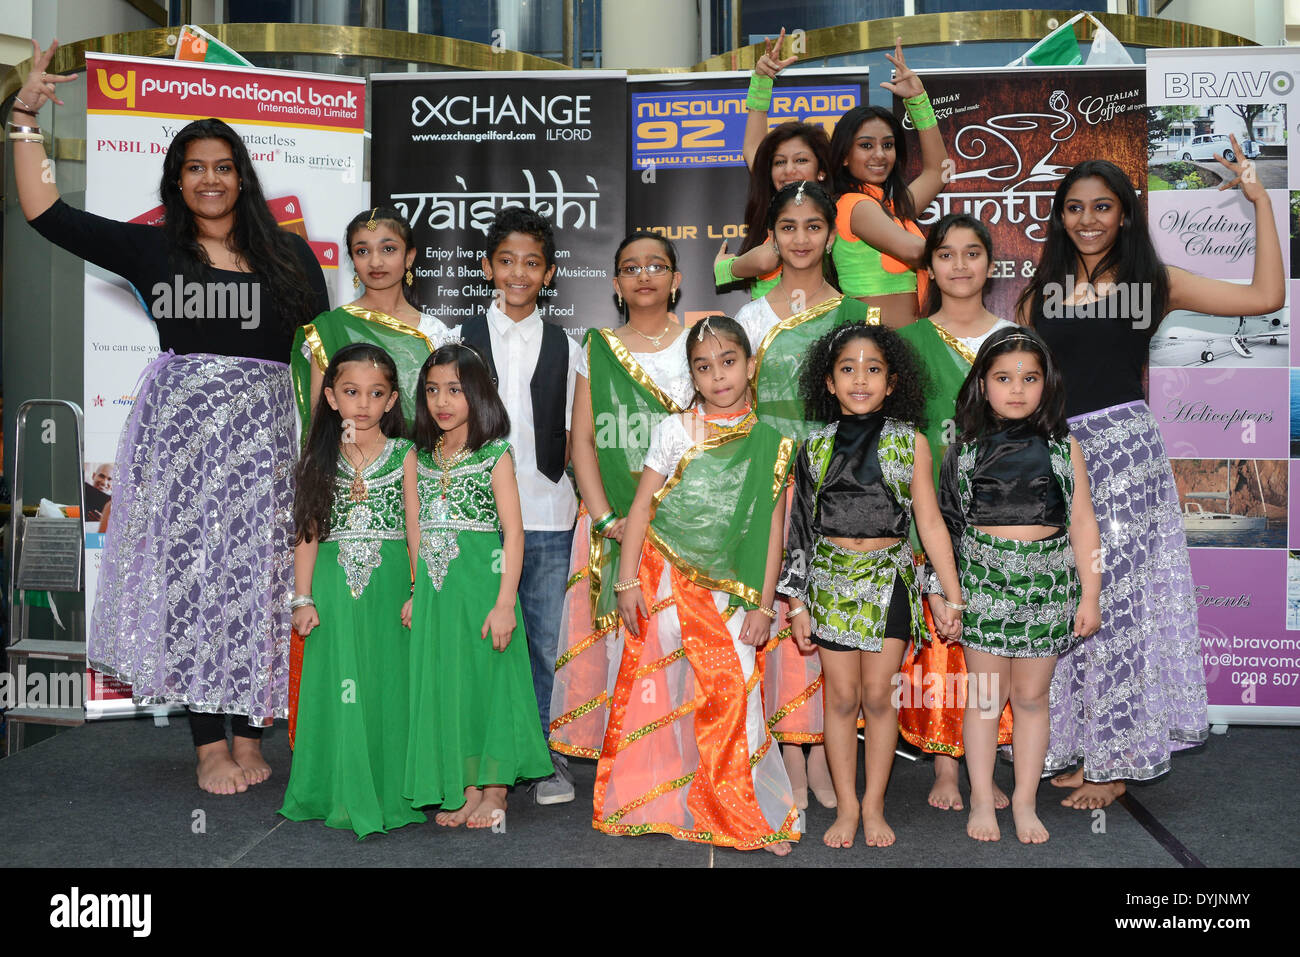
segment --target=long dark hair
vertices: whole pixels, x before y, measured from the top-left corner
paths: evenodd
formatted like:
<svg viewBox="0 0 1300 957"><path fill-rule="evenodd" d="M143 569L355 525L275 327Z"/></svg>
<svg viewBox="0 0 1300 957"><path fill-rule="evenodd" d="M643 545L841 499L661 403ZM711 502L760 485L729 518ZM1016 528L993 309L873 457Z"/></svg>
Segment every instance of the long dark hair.
<svg viewBox="0 0 1300 957"><path fill-rule="evenodd" d="M705 341L707 337L727 338L736 343L740 348L746 361L752 357L753 353L749 337L743 328L735 319L724 315L709 315L689 328L684 336L687 364L691 372L692 385L694 386L694 368L691 360L694 350ZM696 386L691 402L692 407L702 400L702 395ZM747 387L752 402L752 387Z"/></svg>
<svg viewBox="0 0 1300 957"><path fill-rule="evenodd" d="M429 410L426 392L429 371L435 367L452 364L456 366L459 384L468 406L468 433L464 447L472 453L490 441L508 436L510 431L509 417L486 361L476 349L462 342L452 342L440 347L426 359L419 372L417 381L413 438L418 448L431 451L444 433Z"/></svg>
<svg viewBox="0 0 1300 957"><path fill-rule="evenodd" d="M173 139L164 158L159 190L165 214L163 229L169 246L172 268L188 280L203 281L210 278L211 259L199 241L195 220L182 195L180 181L187 146L196 140L219 139L229 145L240 184L228 246L241 257L267 287L287 333L315 318L314 297L308 294L308 282L289 233L281 229L269 212L257 174L242 139L229 125L216 118L191 121Z"/></svg>
<svg viewBox="0 0 1300 957"><path fill-rule="evenodd" d="M856 339L869 339L879 347L885 361L893 390L884 400L883 409L886 416L910 423L919 428L925 428L924 406L928 382L910 345L899 335L885 326L854 322L839 326L820 337L809 350L800 376L799 389L804 405L806 419L817 421L836 422L842 415L838 400L827 390L826 379L833 376L834 368L844 350Z"/></svg>
<svg viewBox="0 0 1300 957"><path fill-rule="evenodd" d="M850 174L845 164L862 124L873 119L880 119L887 123L894 138L895 150L895 163L882 187L885 211L905 221L916 219L915 205L903 176L908 160L907 142L901 122L888 110L880 107L863 105L854 108L845 113L835 125L831 138L831 163L835 192L840 195L859 191L863 183Z"/></svg>
<svg viewBox="0 0 1300 957"><path fill-rule="evenodd" d="M388 224L393 227L407 250L415 248L413 232L409 224L395 208L388 206L380 206L360 211L348 224L345 230L345 248L350 258L352 245L355 235L363 229L368 229L371 222ZM413 308L420 310L421 306L413 284L407 285L403 279L401 283L401 290L405 299Z"/></svg>
<svg viewBox="0 0 1300 957"><path fill-rule="evenodd" d="M774 229L777 220L790 203L798 201L810 201L827 221L827 239L835 234L836 222L836 207L834 201L824 188L815 182L805 181L789 183L774 195L769 205L765 221L765 228L770 232ZM822 258L824 279L838 289L838 279L832 258L825 252Z"/></svg>
<svg viewBox="0 0 1300 957"><path fill-rule="evenodd" d="M819 171L826 176L831 176L830 154L830 141L824 129L818 125L790 121L781 124L770 130L760 143L755 153L749 183L744 218L748 230L738 251L742 254L764 242L764 227L775 190L772 181L772 163L777 148L793 139L803 139L815 157ZM832 214L829 222L835 222Z"/></svg>
<svg viewBox="0 0 1300 957"><path fill-rule="evenodd" d="M1063 223L1064 204L1071 187L1081 179L1092 177L1100 178L1108 189L1118 197L1123 213L1119 234L1090 276L1076 276L1076 280L1087 280L1092 283L1113 273L1115 285L1150 284L1150 321L1145 330L1148 337L1153 334L1166 312L1169 299L1168 273L1151 240L1145 212L1129 179L1119 167L1107 160L1088 160L1077 165L1063 178L1054 195L1046 238L1035 274L1017 300L1017 318L1027 314L1031 323L1042 315L1049 285L1062 290L1065 296L1072 296L1073 289L1065 289L1067 277L1073 276L1079 261L1077 250Z"/></svg>
<svg viewBox="0 0 1300 957"><path fill-rule="evenodd" d="M948 232L954 228L966 228L972 230L985 249L991 265L993 261L992 241L988 229L979 220L965 213L956 213L943 216L931 229L927 237L920 264L920 268L931 268L934 254L943 243ZM932 316L939 311L942 305L942 294L937 282L931 281L929 285L924 315Z"/></svg>
<svg viewBox="0 0 1300 957"><path fill-rule="evenodd" d="M663 234L646 230L636 230L626 236L620 243L615 252L614 259L615 278L617 278L618 265L623 251L632 243L641 240L653 240L659 242L663 248L673 273L678 271L678 255L674 244ZM674 307L680 298L680 288L669 295L669 308ZM617 305L618 299L617 294L614 298ZM622 306L619 313L623 313Z"/></svg>
<svg viewBox="0 0 1300 957"><path fill-rule="evenodd" d="M985 393L984 381L994 361L1001 356L1015 352L1024 352L1036 356L1042 365L1044 376L1042 397L1038 407L1026 420L1027 425L1046 440L1058 440L1068 436L1068 426L1065 414L1065 390L1059 367L1049 346L1034 330L1021 327L998 329L984 341L958 394L955 415L958 445L977 440L1003 427L1003 421L991 409Z"/></svg>
<svg viewBox="0 0 1300 957"><path fill-rule="evenodd" d="M339 412L330 406L325 395L325 388L333 389L341 366L349 362L371 362L383 369L394 393L398 392L398 375L394 361L384 349L368 343L353 343L340 348L331 359L324 374L320 396L313 411L309 433L296 468L296 492L294 506L296 542L319 540L328 537L343 427ZM379 428L386 437L401 437L404 432L404 420L399 400L380 419Z"/></svg>

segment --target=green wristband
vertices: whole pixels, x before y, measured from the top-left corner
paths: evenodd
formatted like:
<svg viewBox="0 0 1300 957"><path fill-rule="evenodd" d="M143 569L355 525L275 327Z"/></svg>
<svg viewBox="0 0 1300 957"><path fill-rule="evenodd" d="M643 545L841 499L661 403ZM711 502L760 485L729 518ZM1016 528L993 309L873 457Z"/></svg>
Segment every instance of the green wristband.
<svg viewBox="0 0 1300 957"><path fill-rule="evenodd" d="M734 283L738 280L733 271L733 264L736 257L729 257L715 263L714 269L715 275L715 285L720 287Z"/></svg>
<svg viewBox="0 0 1300 957"><path fill-rule="evenodd" d="M747 109L757 112L765 112L770 108L773 84L772 78L753 73L750 82L746 102Z"/></svg>
<svg viewBox="0 0 1300 957"><path fill-rule="evenodd" d="M593 531L597 534L603 534L603 532L617 521L617 516L612 509L607 511L604 515L594 521L592 525Z"/></svg>
<svg viewBox="0 0 1300 957"><path fill-rule="evenodd" d="M937 126L937 121L927 93L923 91L921 94L902 100L915 128L920 131Z"/></svg>

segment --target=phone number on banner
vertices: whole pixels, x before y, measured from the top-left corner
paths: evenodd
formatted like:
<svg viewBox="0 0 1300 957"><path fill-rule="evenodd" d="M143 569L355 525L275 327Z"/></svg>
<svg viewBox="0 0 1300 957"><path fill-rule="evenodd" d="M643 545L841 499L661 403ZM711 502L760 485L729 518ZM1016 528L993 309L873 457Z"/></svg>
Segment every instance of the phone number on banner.
<svg viewBox="0 0 1300 957"><path fill-rule="evenodd" d="M745 103L746 89L632 93L633 153L634 168L643 169L652 166L744 166L742 151L747 113ZM820 86L799 88L774 94L768 116L770 126L793 120L824 126L829 134L839 116L859 104L860 88L856 86Z"/></svg>

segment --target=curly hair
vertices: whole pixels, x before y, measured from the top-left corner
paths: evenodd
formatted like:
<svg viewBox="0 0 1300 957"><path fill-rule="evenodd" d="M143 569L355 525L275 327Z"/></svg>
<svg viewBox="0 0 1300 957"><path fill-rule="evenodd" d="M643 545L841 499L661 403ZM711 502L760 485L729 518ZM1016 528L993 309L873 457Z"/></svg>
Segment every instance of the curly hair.
<svg viewBox="0 0 1300 957"><path fill-rule="evenodd" d="M834 366L852 342L861 339L872 340L880 349L887 366L892 391L885 399L883 408L887 416L909 423L922 430L925 426L924 408L928 382L911 346L896 333L885 326L854 322L838 326L818 339L809 350L800 377L799 392L804 404L806 418L813 421L834 422L842 416L839 402L827 389L827 379L833 379Z"/></svg>

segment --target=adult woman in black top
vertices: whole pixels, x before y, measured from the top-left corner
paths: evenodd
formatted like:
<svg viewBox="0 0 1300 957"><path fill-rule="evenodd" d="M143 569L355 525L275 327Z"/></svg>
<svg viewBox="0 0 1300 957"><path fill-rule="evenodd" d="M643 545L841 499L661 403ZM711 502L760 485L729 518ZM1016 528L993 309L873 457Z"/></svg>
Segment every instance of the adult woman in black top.
<svg viewBox="0 0 1300 957"><path fill-rule="evenodd" d="M1050 771L1081 765L1053 783L1073 789L1063 804L1082 809L1104 807L1125 791L1125 779L1148 780L1168 771L1171 752L1203 741L1208 731L1207 698L1192 580L1176 487L1158 427L1144 400L1142 379L1152 333L1169 310L1188 309L1211 315L1264 315L1283 305L1285 292L1280 246L1270 200L1248 164L1218 158L1235 176L1223 189L1240 183L1243 196L1255 207L1256 244L1253 280L1247 285L1214 280L1164 265L1156 254L1138 196L1122 170L1103 159L1084 162L1069 172L1056 192L1043 251L1036 275L1019 300L1019 320L1031 323L1052 348L1063 372L1070 429L1084 451L1102 542L1102 625L1098 633L1059 659L1053 678L1051 739L1046 765Z"/></svg>
<svg viewBox="0 0 1300 957"><path fill-rule="evenodd" d="M184 702L190 709L201 788L221 795L245 790L271 774L259 750L261 728L287 712L288 602L292 589L292 483L295 407L285 360L295 328L329 307L322 273L305 241L276 227L246 149L235 131L217 119L199 120L184 127L167 149L159 191L166 213L163 227L117 222L72 208L59 199L36 126L36 113L56 95L56 84L74 79L45 73L57 44L42 52L37 44L32 68L16 98L9 125L19 199L24 215L43 237L129 280L156 321L163 355L146 369L119 449L115 491L91 628L89 658L93 666L131 682L137 702ZM234 747L226 746L224 714L233 715Z"/></svg>

